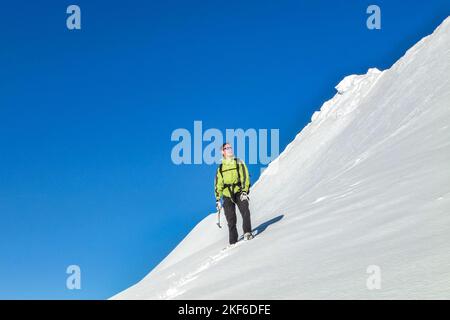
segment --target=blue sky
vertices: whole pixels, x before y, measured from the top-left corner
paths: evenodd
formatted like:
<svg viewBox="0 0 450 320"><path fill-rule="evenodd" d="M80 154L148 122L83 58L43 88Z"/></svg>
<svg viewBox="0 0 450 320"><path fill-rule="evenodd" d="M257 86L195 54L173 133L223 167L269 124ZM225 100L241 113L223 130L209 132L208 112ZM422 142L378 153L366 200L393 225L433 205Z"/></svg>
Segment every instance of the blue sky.
<svg viewBox="0 0 450 320"><path fill-rule="evenodd" d="M430 0L423 3L398 1L204 1L68 1L10 2L3 5L0 21L1 48L0 61L0 299L101 299L109 297L138 281L171 251L196 223L214 209L213 181L215 166L201 165L173 165L170 153L175 144L170 138L172 131L178 128L192 129L195 120L202 120L204 128L280 129L280 150L284 148L309 121L313 112L334 95L334 87L345 75L366 72L369 67L388 68L410 47L437 27L450 12L450 2L446 0ZM82 30L70 31L66 28L66 7L71 4L79 4L82 14ZM366 7L371 4L379 4L382 14L382 29L373 31L366 29ZM72 264L80 265L82 274L82 290L66 290L66 267ZM258 177L260 165L250 165L253 182Z"/></svg>

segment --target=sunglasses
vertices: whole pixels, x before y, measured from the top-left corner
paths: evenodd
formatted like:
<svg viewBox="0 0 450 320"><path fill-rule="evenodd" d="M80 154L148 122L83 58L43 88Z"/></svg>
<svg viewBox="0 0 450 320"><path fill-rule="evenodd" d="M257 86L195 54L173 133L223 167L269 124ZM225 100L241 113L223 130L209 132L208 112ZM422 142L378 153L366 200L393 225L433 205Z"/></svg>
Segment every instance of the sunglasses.
<svg viewBox="0 0 450 320"><path fill-rule="evenodd" d="M223 148L223 150L230 150L233 148L231 147L227 147Z"/></svg>

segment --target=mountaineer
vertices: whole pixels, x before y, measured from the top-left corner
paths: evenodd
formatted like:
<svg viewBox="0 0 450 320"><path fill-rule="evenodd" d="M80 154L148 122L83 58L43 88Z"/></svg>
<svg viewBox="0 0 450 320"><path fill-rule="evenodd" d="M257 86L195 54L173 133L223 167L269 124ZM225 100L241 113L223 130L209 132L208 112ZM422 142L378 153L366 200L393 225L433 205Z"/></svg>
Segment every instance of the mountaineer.
<svg viewBox="0 0 450 320"><path fill-rule="evenodd" d="M249 205L249 197L250 181L248 169L244 162L234 156L232 146L228 143L224 143L221 148L223 157L222 162L217 169L215 177L215 189L216 207L220 216L220 211L223 206L229 230L229 241L230 245L235 244L238 240L236 209L236 204L243 219L243 224L244 240L250 240L253 238L251 224ZM220 201L222 197L223 202Z"/></svg>

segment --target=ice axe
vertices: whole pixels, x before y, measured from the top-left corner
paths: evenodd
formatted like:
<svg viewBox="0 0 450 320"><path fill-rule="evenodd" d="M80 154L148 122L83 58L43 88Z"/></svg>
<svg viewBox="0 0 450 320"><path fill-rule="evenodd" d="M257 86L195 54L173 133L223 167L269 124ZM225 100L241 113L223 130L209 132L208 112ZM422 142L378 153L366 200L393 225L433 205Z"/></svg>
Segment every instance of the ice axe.
<svg viewBox="0 0 450 320"><path fill-rule="evenodd" d="M217 223L216 223L219 228L222 228L220 222L220 214L221 208L219 208L219 210L217 212Z"/></svg>

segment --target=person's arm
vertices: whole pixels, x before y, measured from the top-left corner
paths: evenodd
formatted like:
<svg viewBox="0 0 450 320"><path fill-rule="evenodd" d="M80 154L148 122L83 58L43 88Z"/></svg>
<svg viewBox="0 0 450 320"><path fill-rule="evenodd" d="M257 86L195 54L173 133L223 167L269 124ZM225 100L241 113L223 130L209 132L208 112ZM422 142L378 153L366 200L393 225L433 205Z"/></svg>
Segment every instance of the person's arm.
<svg viewBox="0 0 450 320"><path fill-rule="evenodd" d="M219 201L222 196L223 192L223 179L221 173L220 175L219 167L216 172L214 185L215 191L215 195L216 201Z"/></svg>
<svg viewBox="0 0 450 320"><path fill-rule="evenodd" d="M246 165L243 161L242 164L242 171L243 182L242 180L243 186L242 191L248 193L249 193L250 182L250 178L247 166Z"/></svg>

